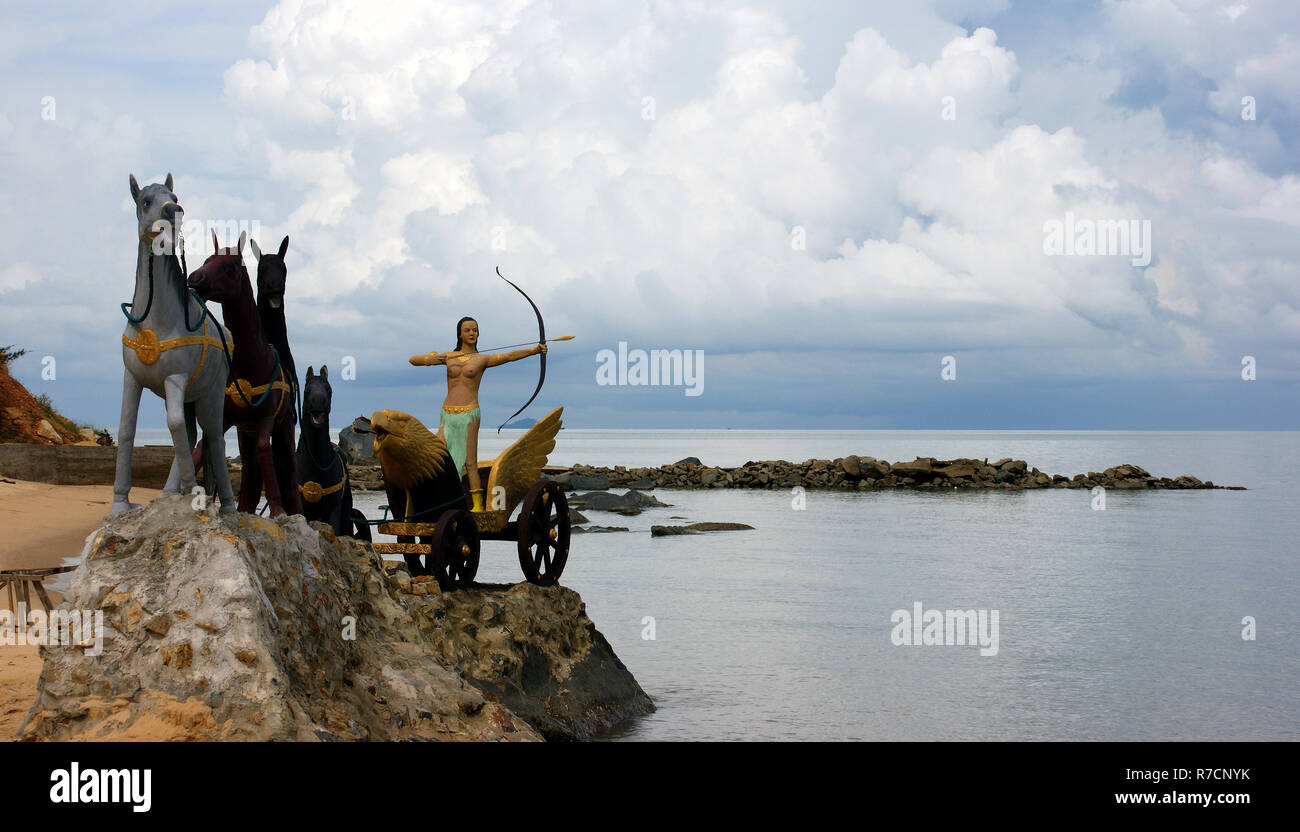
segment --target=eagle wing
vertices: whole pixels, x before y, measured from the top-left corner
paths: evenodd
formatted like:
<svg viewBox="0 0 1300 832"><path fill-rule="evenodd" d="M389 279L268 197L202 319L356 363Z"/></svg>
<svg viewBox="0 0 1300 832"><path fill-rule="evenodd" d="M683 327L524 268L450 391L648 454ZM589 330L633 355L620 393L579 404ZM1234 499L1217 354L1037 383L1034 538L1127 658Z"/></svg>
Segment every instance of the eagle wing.
<svg viewBox="0 0 1300 832"><path fill-rule="evenodd" d="M497 487L505 488L505 506L512 512L537 480L547 460L548 455L554 448L556 435L562 424L560 417L564 407L557 407L499 455L493 463L490 476L486 485L486 498L491 506Z"/></svg>

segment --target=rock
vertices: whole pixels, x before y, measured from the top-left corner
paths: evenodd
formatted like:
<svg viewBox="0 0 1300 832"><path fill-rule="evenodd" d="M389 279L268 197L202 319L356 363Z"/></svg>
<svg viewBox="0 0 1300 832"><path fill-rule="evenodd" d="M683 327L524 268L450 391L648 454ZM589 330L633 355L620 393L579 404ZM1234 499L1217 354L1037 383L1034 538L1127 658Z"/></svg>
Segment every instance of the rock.
<svg viewBox="0 0 1300 832"><path fill-rule="evenodd" d="M914 462L895 462L891 468L891 473L902 477L915 479L920 478L927 480L932 477L932 458L917 458Z"/></svg>
<svg viewBox="0 0 1300 832"><path fill-rule="evenodd" d="M80 428L78 434L82 440L97 444L98 436L92 428Z"/></svg>
<svg viewBox="0 0 1300 832"><path fill-rule="evenodd" d="M630 506L645 507L668 507L670 506L651 495L644 494L635 490L629 490L623 496L625 504Z"/></svg>
<svg viewBox="0 0 1300 832"><path fill-rule="evenodd" d="M680 460L673 464L674 467L679 466L702 466L703 464L698 457L691 456Z"/></svg>
<svg viewBox="0 0 1300 832"><path fill-rule="evenodd" d="M594 477L570 475L568 479L569 486L567 490L605 490L610 488L610 480L606 477Z"/></svg>
<svg viewBox="0 0 1300 832"><path fill-rule="evenodd" d="M586 533L601 533L624 532L630 531L627 527L612 526L612 527L592 525L594 526L577 526L571 528L571 534Z"/></svg>
<svg viewBox="0 0 1300 832"><path fill-rule="evenodd" d="M867 490L878 488L914 488L918 489L1088 487L1099 483L1121 488L1204 488L1213 486L1190 479L1155 479L1139 466L1127 464L1084 475L1073 481L1060 474L1053 475L1030 467L1026 461L1006 457L989 464L987 460L960 458L940 461L932 457L919 457L912 462L891 463L868 456L852 454L831 460L809 459L797 464L782 460L748 461L735 469L701 465L694 457L655 469L574 465L573 476L607 478L613 486L696 489L741 488L786 489L797 485L810 489ZM600 509L631 515L637 514L636 506Z"/></svg>
<svg viewBox="0 0 1300 832"><path fill-rule="evenodd" d="M570 521L572 525L584 524L590 522L588 517L587 517L580 512L571 507L569 511Z"/></svg>
<svg viewBox="0 0 1300 832"><path fill-rule="evenodd" d="M645 507L668 507L669 504L664 503L652 496L634 490L630 490L622 495L605 492L590 492L583 494L575 494L570 500L570 505L591 510L616 512L628 516L635 516Z"/></svg>
<svg viewBox="0 0 1300 832"><path fill-rule="evenodd" d="M571 507L576 506L590 510L609 511L618 508L623 508L627 505L622 495L613 494L606 492L590 492L583 494L576 494L568 500Z"/></svg>
<svg viewBox="0 0 1300 832"><path fill-rule="evenodd" d="M651 536L666 536L696 534L712 531L753 530L754 527L740 523L701 522L693 524L672 526L658 525L651 525Z"/></svg>
<svg viewBox="0 0 1300 832"><path fill-rule="evenodd" d="M41 419L38 424L35 431L38 436L54 444L63 444L63 439L50 422L45 419Z"/></svg>
<svg viewBox="0 0 1300 832"><path fill-rule="evenodd" d="M699 484L704 485L711 485L719 477L725 473L722 468L707 468L699 474Z"/></svg>
<svg viewBox="0 0 1300 832"><path fill-rule="evenodd" d="M654 481L646 477L641 477L627 484L629 488L639 490L651 490L655 488L655 484Z"/></svg>
<svg viewBox="0 0 1300 832"><path fill-rule="evenodd" d="M858 463L860 477L871 479L877 479L886 476L890 473L891 467L889 463L877 460L871 457L860 457Z"/></svg>
<svg viewBox="0 0 1300 832"><path fill-rule="evenodd" d="M501 710L498 724L503 732L535 730L547 739L590 738L628 718L654 710L651 702L587 616L579 594L561 586L545 588L522 582L509 588L444 594L427 599L411 598L411 613L441 661L454 667L483 696L464 696L459 714L475 713L485 700Z"/></svg>
<svg viewBox="0 0 1300 832"><path fill-rule="evenodd" d="M351 424L340 431L338 445L344 452L349 463L374 460L373 445L374 434L371 430L369 419L365 417L357 417Z"/></svg>
<svg viewBox="0 0 1300 832"><path fill-rule="evenodd" d="M171 731L167 738L201 740L456 740L586 738L622 719L654 707L586 615L581 598L570 589L522 584L506 589L475 589L432 595L400 594L394 586L406 574L354 540L323 535L298 515L270 520L251 515L213 516L191 510L189 495L164 495L147 505L109 518L89 537L61 609L98 611L103 615L102 653L89 657L82 646L41 647L43 665L35 702L19 734L25 740L158 739L157 731Z"/></svg>
<svg viewBox="0 0 1300 832"><path fill-rule="evenodd" d="M171 625L171 618L165 613L153 617L145 626L146 630L159 636L166 636L170 629Z"/></svg>
<svg viewBox="0 0 1300 832"><path fill-rule="evenodd" d="M970 479L974 479L976 471L973 465L967 464L951 464L938 469L937 473L950 479L963 478Z"/></svg>

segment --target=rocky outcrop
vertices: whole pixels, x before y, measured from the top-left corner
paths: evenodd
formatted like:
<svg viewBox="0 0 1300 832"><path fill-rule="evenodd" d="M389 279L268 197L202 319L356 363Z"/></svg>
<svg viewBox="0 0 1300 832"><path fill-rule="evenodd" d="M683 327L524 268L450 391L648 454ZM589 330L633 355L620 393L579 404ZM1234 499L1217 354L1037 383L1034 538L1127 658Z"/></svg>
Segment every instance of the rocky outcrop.
<svg viewBox="0 0 1300 832"><path fill-rule="evenodd" d="M358 417L349 425L340 430L338 445L344 452L349 464L374 464L373 443L374 436L371 431L369 418L363 417Z"/></svg>
<svg viewBox="0 0 1300 832"><path fill-rule="evenodd" d="M568 497L568 503L571 508L582 508L615 513L625 516L637 516L646 507L669 507L670 504L663 503L656 498L634 490L630 490L621 495L600 491L572 495Z"/></svg>
<svg viewBox="0 0 1300 832"><path fill-rule="evenodd" d="M989 488L1016 489L1056 488L1173 489L1225 488L1192 476L1156 477L1137 465L1121 465L1072 477L1043 473L1023 460L1007 458L994 461L962 458L947 460L924 457L892 463L867 456L851 455L831 460L814 458L798 464L782 460L751 461L735 468L709 467L691 458L657 468L604 467L576 465L571 468L571 479L606 478L612 487L632 487L633 483L651 483L658 487L678 489L731 488L784 489L792 488L854 490L897 489L942 490ZM1233 491L1241 487L1226 486Z"/></svg>
<svg viewBox="0 0 1300 832"><path fill-rule="evenodd" d="M221 517L194 510L189 497L168 495L108 520L90 536L61 608L99 612L103 617L102 653L90 657L82 646L41 647L45 661L34 705L20 734L26 740L150 738L165 728L168 738L207 740L536 740L544 737L581 739L653 706L585 613L578 594L564 587L496 586L439 594L436 582L413 582L399 566L390 572L372 549L295 515L271 520L245 514Z"/></svg>
<svg viewBox="0 0 1300 832"><path fill-rule="evenodd" d="M37 399L16 379L10 374L5 350L0 349L0 443L27 443L58 446L82 441L77 425L54 411L47 398Z"/></svg>
<svg viewBox="0 0 1300 832"><path fill-rule="evenodd" d="M718 522L699 522L686 525L652 525L650 531L652 536L662 536L689 535L715 531L754 530L753 526L740 523Z"/></svg>

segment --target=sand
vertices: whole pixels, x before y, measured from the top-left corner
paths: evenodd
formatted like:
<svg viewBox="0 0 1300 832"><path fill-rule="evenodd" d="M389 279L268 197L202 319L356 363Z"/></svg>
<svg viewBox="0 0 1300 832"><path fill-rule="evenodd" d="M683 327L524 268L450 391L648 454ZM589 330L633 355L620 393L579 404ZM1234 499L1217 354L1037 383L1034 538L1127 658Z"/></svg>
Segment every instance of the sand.
<svg viewBox="0 0 1300 832"><path fill-rule="evenodd" d="M66 558L79 556L86 538L106 516L112 500L112 486L59 486L23 481L0 481L0 569L25 569L61 566ZM0 646L0 741L12 741L35 697L36 685L42 665L37 646ZM132 501L139 504L150 501L162 493L156 489L134 488L131 493ZM8 592L0 591L0 610L9 608ZM58 593L50 590L52 603L60 603ZM162 731L155 739L167 738ZM38 604L33 593L32 604Z"/></svg>
<svg viewBox="0 0 1300 832"><path fill-rule="evenodd" d="M81 486L60 486L18 480L11 482L0 481L0 545L0 570L62 566L65 558L79 556L86 538L107 515L113 497L111 485ZM156 489L134 488L131 493L131 501L138 504L150 501L162 493ZM0 600L0 604L7 608L7 600Z"/></svg>
<svg viewBox="0 0 1300 832"><path fill-rule="evenodd" d="M37 682L42 666L42 661L38 655L38 646L0 646L0 742L13 741L16 733L25 719L28 710L35 700Z"/></svg>

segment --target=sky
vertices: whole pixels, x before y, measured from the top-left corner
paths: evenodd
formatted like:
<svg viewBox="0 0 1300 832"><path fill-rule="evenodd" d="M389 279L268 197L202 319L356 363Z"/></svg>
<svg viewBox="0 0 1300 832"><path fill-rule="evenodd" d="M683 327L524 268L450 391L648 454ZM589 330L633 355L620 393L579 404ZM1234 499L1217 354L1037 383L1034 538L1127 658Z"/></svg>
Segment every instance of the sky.
<svg viewBox="0 0 1300 832"><path fill-rule="evenodd" d="M330 367L336 427L381 408L404 410L436 425L446 371L407 364L410 354L453 349L456 320L476 317L484 350L538 339L529 303L493 273L498 267L538 304L549 335L575 335L550 347L544 387L525 415L538 418L562 403L569 428L1294 429L1300 397L1300 16L1291 2L937 0L933 2L458 2L334 0L60 3L17 1L0 6L0 339L29 351L10 371L72 418L116 431L121 395L121 304L132 296L136 225L127 176L158 183L170 172L186 216L189 269L213 251L207 228L249 228L265 251L289 236L287 312L296 367ZM487 371L480 395L485 424L499 424L527 400L539 378L536 357ZM634 384L639 350L680 350L693 358L694 383ZM162 401L145 394L140 427L164 426Z"/></svg>

